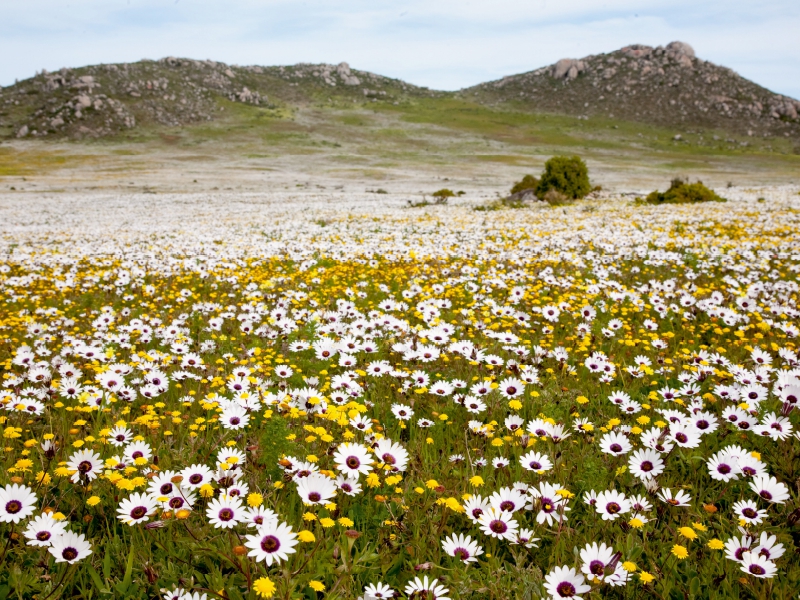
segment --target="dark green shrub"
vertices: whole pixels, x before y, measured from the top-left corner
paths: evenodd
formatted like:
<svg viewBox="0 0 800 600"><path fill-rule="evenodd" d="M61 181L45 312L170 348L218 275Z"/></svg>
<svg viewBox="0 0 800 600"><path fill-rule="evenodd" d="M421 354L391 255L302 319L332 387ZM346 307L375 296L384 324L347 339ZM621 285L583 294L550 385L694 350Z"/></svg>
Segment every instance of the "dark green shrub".
<svg viewBox="0 0 800 600"><path fill-rule="evenodd" d="M448 198L453 197L456 195L451 189L443 188L433 193L432 196L435 198Z"/></svg>
<svg viewBox="0 0 800 600"><path fill-rule="evenodd" d="M457 195L451 190L446 188L442 189L438 190L432 194L433 199L435 204L447 204L449 198Z"/></svg>
<svg viewBox="0 0 800 600"><path fill-rule="evenodd" d="M535 176L531 175L525 175L521 181L515 183L511 189L510 194L513 195L524 191L531 190L535 192L539 183L539 181Z"/></svg>
<svg viewBox="0 0 800 600"><path fill-rule="evenodd" d="M545 165L545 170L537 187L537 196L541 198L550 190L554 190L569 198L574 199L585 197L592 189L589 181L588 168L581 158L577 156L570 157L562 156L556 156L549 159Z"/></svg>
<svg viewBox="0 0 800 600"><path fill-rule="evenodd" d="M645 199L646 202L655 204L666 203L686 203L707 202L711 201L720 202L724 202L727 200L717 195L713 190L708 188L699 181L695 183L689 183L680 178L676 178L671 181L670 186L667 191L663 193L656 191L651 192Z"/></svg>

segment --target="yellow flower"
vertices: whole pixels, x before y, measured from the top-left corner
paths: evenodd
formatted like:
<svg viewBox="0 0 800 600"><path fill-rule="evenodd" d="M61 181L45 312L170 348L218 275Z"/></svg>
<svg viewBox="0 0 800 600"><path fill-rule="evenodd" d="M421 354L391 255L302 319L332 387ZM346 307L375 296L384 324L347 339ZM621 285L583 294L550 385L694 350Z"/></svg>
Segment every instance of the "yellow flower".
<svg viewBox="0 0 800 600"><path fill-rule="evenodd" d="M513 410L520 410L522 407L522 403L518 400L511 400L509 403L509 407Z"/></svg>
<svg viewBox="0 0 800 600"><path fill-rule="evenodd" d="M707 527L700 523L696 522L692 524L692 527L697 530L703 532L707 531Z"/></svg>
<svg viewBox="0 0 800 600"><path fill-rule="evenodd" d="M339 524L345 527L352 527L355 523L350 519L346 517L342 517L338 519Z"/></svg>
<svg viewBox="0 0 800 600"><path fill-rule="evenodd" d="M576 402L580 404L585 404L589 402L589 399L586 397L581 395L576 398Z"/></svg>
<svg viewBox="0 0 800 600"><path fill-rule="evenodd" d="M316 541L316 539L313 533L307 530L303 530L298 533L298 539L302 542L308 543L312 543Z"/></svg>
<svg viewBox="0 0 800 600"><path fill-rule="evenodd" d="M639 578L640 580L643 584L647 584L653 581L655 578L653 575L645 571L641 571L639 574Z"/></svg>
<svg viewBox="0 0 800 600"><path fill-rule="evenodd" d="M334 526L335 525L335 521L333 519L326 517L320 519L320 524L325 528L329 528Z"/></svg>
<svg viewBox="0 0 800 600"><path fill-rule="evenodd" d="M622 565L623 569L631 573L636 571L638 566L634 563L629 561L625 561Z"/></svg>
<svg viewBox="0 0 800 600"><path fill-rule="evenodd" d="M436 480L432 479L426 482L426 487L428 487L428 489L434 489L439 486L439 484Z"/></svg>
<svg viewBox="0 0 800 600"><path fill-rule="evenodd" d="M670 552L680 560L685 559L688 555L688 551L683 545L675 544Z"/></svg>
<svg viewBox="0 0 800 600"><path fill-rule="evenodd" d="M86 502L89 506L93 506L97 505L101 501L100 497L94 495L89 498L88 498Z"/></svg>
<svg viewBox="0 0 800 600"><path fill-rule="evenodd" d="M484 481L481 476L476 475L472 477L471 476L470 480L470 484L474 487L479 487L483 485L484 485Z"/></svg>
<svg viewBox="0 0 800 600"><path fill-rule="evenodd" d="M272 598L276 590L276 587L272 581L267 577L262 577L257 580L253 583L253 588L256 592L261 598Z"/></svg>
<svg viewBox="0 0 800 600"><path fill-rule="evenodd" d="M213 487L209 484L204 484L204 485L200 487L200 493L204 498L208 498L214 495L214 491Z"/></svg>
<svg viewBox="0 0 800 600"><path fill-rule="evenodd" d="M697 533L690 527L682 527L677 531L684 537L690 540L693 540L697 538Z"/></svg>
<svg viewBox="0 0 800 600"><path fill-rule="evenodd" d="M247 503L249 506L254 508L260 506L263 502L263 495L254 492L249 494L247 498Z"/></svg>
<svg viewBox="0 0 800 600"><path fill-rule="evenodd" d="M722 550L724 547L724 543L720 540L716 538L713 538L707 542L707 546L711 549L716 550Z"/></svg>
<svg viewBox="0 0 800 600"><path fill-rule="evenodd" d="M641 528L644 524L644 523L640 518L636 517L633 517L629 522L630 527L638 528L636 529Z"/></svg>
<svg viewBox="0 0 800 600"><path fill-rule="evenodd" d="M323 592L325 589L325 585L319 581L313 580L309 582L309 587L318 592Z"/></svg>
<svg viewBox="0 0 800 600"><path fill-rule="evenodd" d="M303 520L306 521L313 521L317 520L317 518L315 514L308 512L307 512L303 514Z"/></svg>

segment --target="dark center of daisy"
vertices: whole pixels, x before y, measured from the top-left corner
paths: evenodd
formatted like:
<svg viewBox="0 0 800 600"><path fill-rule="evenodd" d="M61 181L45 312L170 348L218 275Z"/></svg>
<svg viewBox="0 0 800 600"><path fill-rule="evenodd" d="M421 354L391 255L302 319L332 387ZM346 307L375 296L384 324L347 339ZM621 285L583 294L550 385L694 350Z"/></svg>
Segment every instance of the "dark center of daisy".
<svg viewBox="0 0 800 600"><path fill-rule="evenodd" d="M557 586L556 590L562 598L569 598L575 596L576 590L573 584L569 582L562 582Z"/></svg>
<svg viewBox="0 0 800 600"><path fill-rule="evenodd" d="M22 510L22 503L17 500L12 500L6 503L5 509L7 513L12 514L16 514Z"/></svg>
<svg viewBox="0 0 800 600"><path fill-rule="evenodd" d="M759 493L760 497L768 501L772 500L773 496L769 491L765 490L761 490Z"/></svg>
<svg viewBox="0 0 800 600"><path fill-rule="evenodd" d="M717 469L719 473L725 475L731 472L731 470L732 470L730 466L726 464L720 464Z"/></svg>
<svg viewBox="0 0 800 600"><path fill-rule="evenodd" d="M198 484L203 480L203 476L200 474L194 474L189 477L189 482L192 484Z"/></svg>
<svg viewBox="0 0 800 600"><path fill-rule="evenodd" d="M312 502L316 502L320 501L321 497L321 494L317 492L310 492L308 496L308 499Z"/></svg>
<svg viewBox="0 0 800 600"><path fill-rule="evenodd" d="M753 508L747 507L742 512L742 514L746 517L751 519L756 517L757 516L757 512Z"/></svg>
<svg viewBox="0 0 800 600"><path fill-rule="evenodd" d="M178 497L172 497L169 502L169 506L173 509L179 509L184 506L184 501L182 498Z"/></svg>
<svg viewBox="0 0 800 600"><path fill-rule="evenodd" d="M270 553L276 552L280 548L281 544L279 539L273 535L270 535L263 537L260 544L263 551Z"/></svg>
<svg viewBox="0 0 800 600"><path fill-rule="evenodd" d="M610 514L616 514L620 512L621 511L621 507L618 503L614 502L609 502L606 506L606 511Z"/></svg>
<svg viewBox="0 0 800 600"><path fill-rule="evenodd" d="M146 507L141 506L137 506L131 510L130 514L132 518L137 519L141 519L146 515L147 511Z"/></svg>
<svg viewBox="0 0 800 600"><path fill-rule="evenodd" d="M92 466L91 462L87 461L82 461L78 466L77 470L81 473L87 473L92 470Z"/></svg>
<svg viewBox="0 0 800 600"><path fill-rule="evenodd" d="M239 417L235 417L235 416L231 418L229 422L232 425L238 425L241 421Z"/></svg>
<svg viewBox="0 0 800 600"><path fill-rule="evenodd" d="M542 468L542 464L536 461L532 461L529 465L533 470L541 470Z"/></svg>
<svg viewBox="0 0 800 600"><path fill-rule="evenodd" d="M620 444L615 443L610 446L610 450L615 453L617 453L621 452L622 448Z"/></svg>
<svg viewBox="0 0 800 600"><path fill-rule="evenodd" d="M489 528L494 533L502 534L504 533L509 529L506 523L500 520L494 520L490 523Z"/></svg>
<svg viewBox="0 0 800 600"><path fill-rule="evenodd" d="M345 460L345 464L351 469L357 469L360 465L361 464L359 459L358 458L354 456L350 456Z"/></svg>
<svg viewBox="0 0 800 600"><path fill-rule="evenodd" d="M766 572L764 568L759 565L755 564L751 564L749 567L749 572L755 575L762 575Z"/></svg>
<svg viewBox="0 0 800 600"><path fill-rule="evenodd" d="M219 519L222 521L228 521L232 520L234 516L234 511L229 508L223 508L219 513Z"/></svg>
<svg viewBox="0 0 800 600"><path fill-rule="evenodd" d="M602 561L596 560L590 561L589 569L592 574L596 576L600 576L604 574L605 565Z"/></svg>
<svg viewBox="0 0 800 600"><path fill-rule="evenodd" d="M65 560L70 561L74 560L78 557L78 552L75 548L71 547L67 547L62 550L62 556Z"/></svg>
<svg viewBox="0 0 800 600"><path fill-rule="evenodd" d="M500 509L507 512L513 512L515 508L515 504L512 501L508 500L504 500L506 501L501 502L499 506Z"/></svg>
<svg viewBox="0 0 800 600"><path fill-rule="evenodd" d="M649 472L653 470L654 467L652 462L648 461L643 461L640 466L640 469L645 472Z"/></svg>
<svg viewBox="0 0 800 600"><path fill-rule="evenodd" d="M50 539L52 535L51 532L47 531L41 531L36 534L36 539L39 541L46 541Z"/></svg>
<svg viewBox="0 0 800 600"><path fill-rule="evenodd" d="M464 548L458 547L453 552L453 556L463 561L468 559L470 557L470 553Z"/></svg>

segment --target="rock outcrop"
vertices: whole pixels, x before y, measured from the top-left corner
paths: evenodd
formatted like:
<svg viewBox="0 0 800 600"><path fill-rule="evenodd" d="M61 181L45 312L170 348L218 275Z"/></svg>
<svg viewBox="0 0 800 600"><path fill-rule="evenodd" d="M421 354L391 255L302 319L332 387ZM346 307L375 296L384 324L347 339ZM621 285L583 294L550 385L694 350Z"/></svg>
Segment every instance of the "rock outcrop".
<svg viewBox="0 0 800 600"><path fill-rule="evenodd" d="M565 58L548 67L482 84L461 91L468 97L492 104L511 102L530 106L531 110L559 112L581 116L602 115L678 128L701 127L749 135L786 136L800 139L800 101L773 93L743 78L731 70L697 58L694 49L685 42L675 41L661 48L635 44L608 54L588 56L582 59Z"/></svg>
<svg viewBox="0 0 800 600"><path fill-rule="evenodd" d="M273 109L278 104L290 104L328 100L333 96L344 97L350 102L394 101L400 95L429 94L428 90L367 72L352 70L348 64L301 64L289 67L235 66L208 60L204 61L168 57L157 61L92 66L79 69L64 69L50 73L44 71L29 79L0 90L0 135L20 137L100 137L118 134L142 125L182 126L214 119L224 113L224 101Z"/></svg>

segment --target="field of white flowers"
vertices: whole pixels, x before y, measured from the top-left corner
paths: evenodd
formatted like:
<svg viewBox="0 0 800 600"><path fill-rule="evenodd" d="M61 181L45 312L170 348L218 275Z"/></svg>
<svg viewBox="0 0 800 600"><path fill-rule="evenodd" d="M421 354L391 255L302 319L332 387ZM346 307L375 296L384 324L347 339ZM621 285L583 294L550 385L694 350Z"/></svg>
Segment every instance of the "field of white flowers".
<svg viewBox="0 0 800 600"><path fill-rule="evenodd" d="M716 598L779 599L797 597L800 581L800 202L796 189L730 192L725 205L650 207L621 198L580 202L570 206L476 211L468 204L407 209L399 199L337 196L21 195L0 197L0 431L0 599L112 598L223 599L363 599Z"/></svg>

